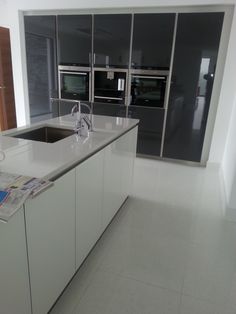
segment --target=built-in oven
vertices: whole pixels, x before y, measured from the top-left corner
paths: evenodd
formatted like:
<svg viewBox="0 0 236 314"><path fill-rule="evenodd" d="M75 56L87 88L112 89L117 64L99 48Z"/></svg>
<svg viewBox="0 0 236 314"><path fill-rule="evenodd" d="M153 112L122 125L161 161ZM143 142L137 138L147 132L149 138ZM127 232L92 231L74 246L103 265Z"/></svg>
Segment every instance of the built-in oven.
<svg viewBox="0 0 236 314"><path fill-rule="evenodd" d="M70 66L66 66L60 65L58 69L59 69L59 98L64 99L71 99L87 101L91 101L91 72L90 68L84 67Z"/></svg>
<svg viewBox="0 0 236 314"><path fill-rule="evenodd" d="M132 70L131 75L130 99L130 105L148 107L165 108L166 104L165 99L166 101L166 94L167 90L166 89L169 71L144 70Z"/></svg>
<svg viewBox="0 0 236 314"><path fill-rule="evenodd" d="M128 71L124 69L116 69L98 68L94 68L94 76L93 97L93 101L96 102L108 103L119 104L126 104L127 94L127 75Z"/></svg>

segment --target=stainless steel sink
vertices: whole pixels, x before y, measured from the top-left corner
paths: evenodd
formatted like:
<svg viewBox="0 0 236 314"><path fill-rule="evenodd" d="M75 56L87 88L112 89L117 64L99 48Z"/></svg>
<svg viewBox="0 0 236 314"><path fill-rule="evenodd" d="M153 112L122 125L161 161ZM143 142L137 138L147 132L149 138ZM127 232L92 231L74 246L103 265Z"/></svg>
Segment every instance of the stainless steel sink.
<svg viewBox="0 0 236 314"><path fill-rule="evenodd" d="M27 139L30 140L44 142L49 143L53 143L63 139L74 134L73 130L58 128L51 127L45 126L47 127L41 127L37 129L32 130L11 135L7 135L17 138Z"/></svg>

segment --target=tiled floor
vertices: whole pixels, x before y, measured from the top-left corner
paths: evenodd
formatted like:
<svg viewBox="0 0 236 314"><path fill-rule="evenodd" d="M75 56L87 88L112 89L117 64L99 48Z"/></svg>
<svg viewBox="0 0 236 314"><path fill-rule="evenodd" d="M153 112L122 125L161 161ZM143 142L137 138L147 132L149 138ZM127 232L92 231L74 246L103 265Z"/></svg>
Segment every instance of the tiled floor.
<svg viewBox="0 0 236 314"><path fill-rule="evenodd" d="M179 165L137 158L135 166L134 186L132 195L118 214L71 283L52 310L50 314L228 314L236 314L236 224L225 220L221 206L220 187L216 170Z"/></svg>

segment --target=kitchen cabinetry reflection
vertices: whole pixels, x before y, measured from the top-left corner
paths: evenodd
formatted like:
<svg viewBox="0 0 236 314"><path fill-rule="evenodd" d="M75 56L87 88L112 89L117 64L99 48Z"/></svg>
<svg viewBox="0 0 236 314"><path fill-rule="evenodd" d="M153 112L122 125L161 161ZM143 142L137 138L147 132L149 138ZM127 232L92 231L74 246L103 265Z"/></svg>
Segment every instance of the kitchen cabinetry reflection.
<svg viewBox="0 0 236 314"><path fill-rule="evenodd" d="M99 67L124 68L128 68L129 60L130 41L131 29L131 14L102 14L100 15L95 15L94 18L94 66Z"/></svg>
<svg viewBox="0 0 236 314"><path fill-rule="evenodd" d="M169 158L199 162L201 161L201 157L210 103L220 40L223 21L224 13L179 13L174 59L169 102L163 156Z"/></svg>
<svg viewBox="0 0 236 314"><path fill-rule="evenodd" d="M172 46L175 18L175 13L164 13L160 14L154 13L156 14L135 14L134 17L133 43L132 56L132 68L139 69L159 69L168 70L170 65L171 52Z"/></svg>
<svg viewBox="0 0 236 314"><path fill-rule="evenodd" d="M52 109L50 99L52 97L57 97L58 90L57 89L57 69L56 46L56 16L25 16L24 20L25 24L25 39L26 45L27 67L29 98L30 114L31 120L36 118L40 119L51 118Z"/></svg>
<svg viewBox="0 0 236 314"><path fill-rule="evenodd" d="M58 61L60 65L69 65L84 66L88 67L91 63L92 37L92 15L59 15L58 18L58 53L59 59Z"/></svg>

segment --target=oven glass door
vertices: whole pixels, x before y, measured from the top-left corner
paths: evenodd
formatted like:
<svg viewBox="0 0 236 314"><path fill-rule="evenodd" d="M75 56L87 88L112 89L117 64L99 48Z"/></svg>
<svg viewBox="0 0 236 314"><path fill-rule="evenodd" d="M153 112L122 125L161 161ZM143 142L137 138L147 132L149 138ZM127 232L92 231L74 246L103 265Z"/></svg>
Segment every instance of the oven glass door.
<svg viewBox="0 0 236 314"><path fill-rule="evenodd" d="M61 71L60 74L61 94L61 98L67 99L71 99L89 101L89 73L87 72L69 72Z"/></svg>
<svg viewBox="0 0 236 314"><path fill-rule="evenodd" d="M165 102L165 96L167 76L158 76L138 75L132 75L131 86L131 101L130 105L150 107L164 108Z"/></svg>

